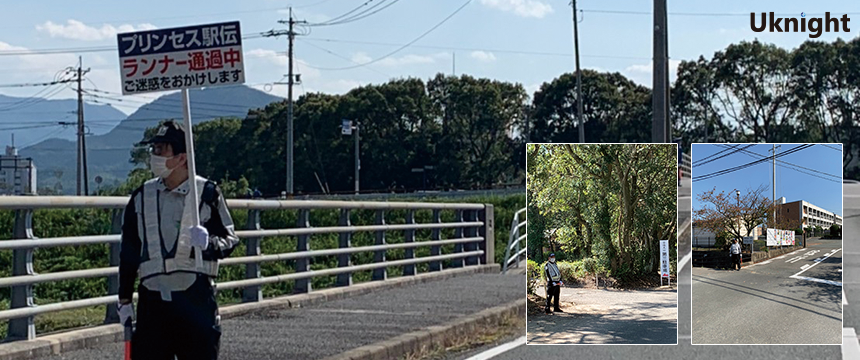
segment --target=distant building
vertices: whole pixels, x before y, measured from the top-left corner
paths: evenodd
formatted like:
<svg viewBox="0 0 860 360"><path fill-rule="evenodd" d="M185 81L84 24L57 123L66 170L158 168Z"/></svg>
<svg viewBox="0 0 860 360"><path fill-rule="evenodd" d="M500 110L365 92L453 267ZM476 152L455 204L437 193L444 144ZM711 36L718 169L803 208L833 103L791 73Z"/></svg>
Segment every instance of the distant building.
<svg viewBox="0 0 860 360"><path fill-rule="evenodd" d="M801 224L803 228L818 226L824 228L828 228L834 224L842 227L842 217L834 213L802 200L792 202L777 204L777 218L780 220L788 220L797 221Z"/></svg>
<svg viewBox="0 0 860 360"><path fill-rule="evenodd" d="M693 231L692 238L692 243L694 247L713 247L716 240L715 234L711 231L700 226L697 221L692 224ZM758 239L763 233L761 226L756 226L751 231L748 236ZM741 233L746 234L747 230L746 226L741 223Z"/></svg>
<svg viewBox="0 0 860 360"><path fill-rule="evenodd" d="M14 146L7 146L5 155L0 156L0 195L37 195L37 171L32 158L23 158L18 155L17 150Z"/></svg>

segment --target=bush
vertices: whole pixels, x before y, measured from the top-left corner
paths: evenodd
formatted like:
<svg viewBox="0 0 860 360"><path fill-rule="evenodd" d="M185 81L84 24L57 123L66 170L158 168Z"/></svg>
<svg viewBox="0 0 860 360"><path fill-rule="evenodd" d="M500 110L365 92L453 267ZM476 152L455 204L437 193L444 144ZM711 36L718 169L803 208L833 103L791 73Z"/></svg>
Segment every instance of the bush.
<svg viewBox="0 0 860 360"><path fill-rule="evenodd" d="M527 261L527 294L535 294L535 288L540 280L540 276L541 272L539 264L529 258Z"/></svg>

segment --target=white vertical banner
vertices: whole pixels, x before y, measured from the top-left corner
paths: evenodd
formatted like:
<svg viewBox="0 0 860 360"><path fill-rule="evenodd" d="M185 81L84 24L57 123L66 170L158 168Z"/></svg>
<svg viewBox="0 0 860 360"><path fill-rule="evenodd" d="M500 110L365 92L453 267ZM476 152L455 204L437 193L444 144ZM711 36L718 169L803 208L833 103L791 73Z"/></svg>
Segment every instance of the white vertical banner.
<svg viewBox="0 0 860 360"><path fill-rule="evenodd" d="M670 277L670 267L669 260L670 262L669 251L669 240L660 240L661 269L661 277Z"/></svg>

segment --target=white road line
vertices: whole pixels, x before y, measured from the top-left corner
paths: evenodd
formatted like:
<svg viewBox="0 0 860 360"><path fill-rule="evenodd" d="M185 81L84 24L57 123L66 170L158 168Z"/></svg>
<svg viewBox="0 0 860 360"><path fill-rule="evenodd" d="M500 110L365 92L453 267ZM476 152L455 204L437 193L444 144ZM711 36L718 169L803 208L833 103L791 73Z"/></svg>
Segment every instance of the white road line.
<svg viewBox="0 0 860 360"><path fill-rule="evenodd" d="M687 253L681 260L678 264L677 269L679 271L684 268L685 265L690 261L691 257L691 253Z"/></svg>
<svg viewBox="0 0 860 360"><path fill-rule="evenodd" d="M811 265L809 264L799 267L802 269L799 273L789 276L789 278L796 279L807 280L825 283L825 284L829 284L842 286L841 282L838 283L835 281L826 280L810 278L802 276L798 276L801 274L821 263L821 261ZM834 255L843 248L835 249L832 254L825 256L824 259Z"/></svg>
<svg viewBox="0 0 860 360"><path fill-rule="evenodd" d="M791 278L810 281L824 283L832 285L841 286L842 286L842 282L833 281L807 277L799 276L795 276L797 275L789 277Z"/></svg>
<svg viewBox="0 0 860 360"><path fill-rule="evenodd" d="M860 344L858 341L857 335L854 328L843 328L843 340L841 348L842 352L842 359L860 359Z"/></svg>
<svg viewBox="0 0 860 360"><path fill-rule="evenodd" d="M848 305L848 304L847 300L845 296L844 290L843 288L842 295L842 299L843 297L842 304L844 305Z"/></svg>
<svg viewBox="0 0 860 360"><path fill-rule="evenodd" d="M473 356L465 360L485 360L490 359L496 356L506 352L519 346L526 345L526 335L511 342L504 344L498 346Z"/></svg>

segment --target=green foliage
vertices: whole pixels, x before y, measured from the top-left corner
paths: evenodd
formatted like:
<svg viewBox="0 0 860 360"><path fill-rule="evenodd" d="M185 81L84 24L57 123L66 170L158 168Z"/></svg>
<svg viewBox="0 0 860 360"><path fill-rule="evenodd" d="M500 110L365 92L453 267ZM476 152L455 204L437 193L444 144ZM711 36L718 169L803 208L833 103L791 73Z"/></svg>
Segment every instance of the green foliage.
<svg viewBox="0 0 860 360"><path fill-rule="evenodd" d="M756 41L732 44L714 53L710 59L702 56L695 60L683 61L679 64L677 77L671 90L671 110L676 136L681 137L684 144L708 142L742 143L746 142L843 143L843 169L846 178L860 178L860 168L856 164L856 154L860 147L860 133L856 128L860 103L860 82L849 80L858 78L860 59L857 55L860 44L860 36L848 41L838 39L832 42L810 40L791 50Z"/></svg>
<svg viewBox="0 0 860 360"><path fill-rule="evenodd" d="M529 259L527 261L527 294L535 294L535 289L537 285L541 278L541 272L540 265L536 262Z"/></svg>
<svg viewBox="0 0 860 360"><path fill-rule="evenodd" d="M657 145L554 145L529 145L527 149L528 165L529 235L536 239L529 239L529 245L537 247L529 252L532 259L538 259L543 246L552 243L559 258L570 260L584 259L592 272L602 268L621 281L656 274L659 264L659 240L669 239L671 248L677 247L676 182L676 157L674 147Z"/></svg>

